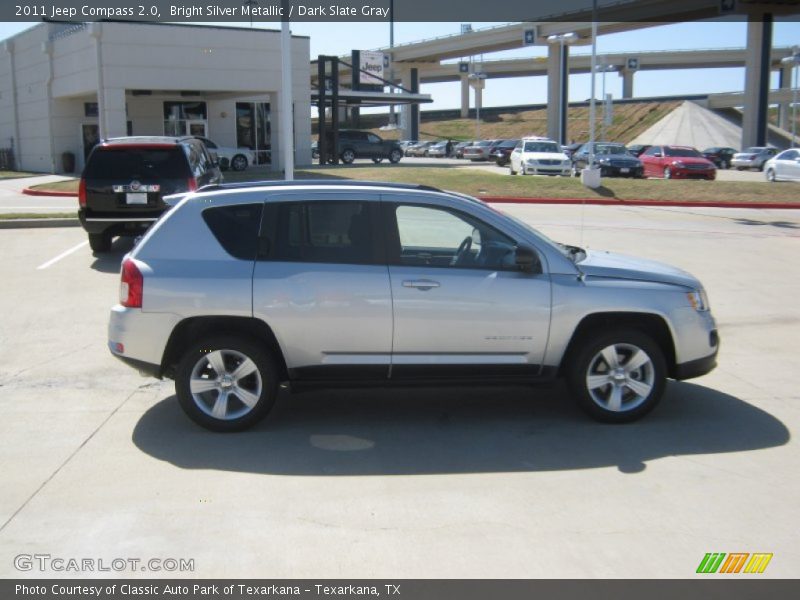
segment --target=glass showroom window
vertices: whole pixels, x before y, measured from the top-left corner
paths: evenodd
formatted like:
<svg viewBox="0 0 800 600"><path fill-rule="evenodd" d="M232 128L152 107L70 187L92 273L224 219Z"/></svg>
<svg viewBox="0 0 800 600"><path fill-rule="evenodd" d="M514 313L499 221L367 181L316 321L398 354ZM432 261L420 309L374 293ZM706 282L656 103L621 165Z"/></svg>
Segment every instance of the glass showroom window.
<svg viewBox="0 0 800 600"><path fill-rule="evenodd" d="M203 124L207 124L207 110L205 102L197 101L190 102L180 101L168 101L163 103L164 109L164 134L170 136L179 136L198 133L195 131L190 131L190 123L202 122Z"/></svg>

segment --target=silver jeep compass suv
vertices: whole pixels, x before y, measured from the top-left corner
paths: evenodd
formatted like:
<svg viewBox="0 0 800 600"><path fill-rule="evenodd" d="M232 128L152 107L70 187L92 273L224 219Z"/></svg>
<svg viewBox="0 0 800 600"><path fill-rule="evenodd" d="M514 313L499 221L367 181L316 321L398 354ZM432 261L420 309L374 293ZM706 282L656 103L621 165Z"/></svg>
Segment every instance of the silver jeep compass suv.
<svg viewBox="0 0 800 600"><path fill-rule="evenodd" d="M228 431L245 429L264 417L273 405L281 382L292 388L356 384L450 383L469 384L534 382L564 376L574 397L590 415L602 421L623 422L640 418L659 402L667 378L684 379L702 375L714 368L719 341L703 287L695 277L668 265L558 244L519 221L469 197L424 186L377 183L300 181L212 186L171 199L176 204L149 231L122 263L120 303L111 309L108 344L112 353L148 375L174 378L179 402L190 418L211 430Z"/></svg>

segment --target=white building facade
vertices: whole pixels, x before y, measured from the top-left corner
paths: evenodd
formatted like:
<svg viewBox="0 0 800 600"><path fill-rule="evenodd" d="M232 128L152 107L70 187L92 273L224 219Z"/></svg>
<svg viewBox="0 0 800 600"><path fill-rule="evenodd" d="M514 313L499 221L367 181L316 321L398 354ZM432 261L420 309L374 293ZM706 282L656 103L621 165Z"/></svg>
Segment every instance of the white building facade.
<svg viewBox="0 0 800 600"><path fill-rule="evenodd" d="M0 43L0 148L13 148L17 169L38 172L65 172L65 152L74 158L76 172L80 172L91 147L100 139L130 135L204 135L221 146L244 147L259 151L260 162L274 160L273 169L281 170L278 126L285 103L281 87L280 32L261 29L122 22L68 23L44 22ZM291 37L293 114L296 166L308 165L311 160L310 79L309 40L305 37Z"/></svg>

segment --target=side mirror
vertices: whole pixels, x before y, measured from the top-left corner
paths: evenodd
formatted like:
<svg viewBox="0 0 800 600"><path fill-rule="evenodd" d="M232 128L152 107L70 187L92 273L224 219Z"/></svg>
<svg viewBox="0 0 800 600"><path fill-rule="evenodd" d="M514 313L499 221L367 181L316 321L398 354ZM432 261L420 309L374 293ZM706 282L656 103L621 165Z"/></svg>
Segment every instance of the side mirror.
<svg viewBox="0 0 800 600"><path fill-rule="evenodd" d="M520 245L516 247L515 256L515 263L520 270L527 273L538 271L538 258L535 251L530 246Z"/></svg>

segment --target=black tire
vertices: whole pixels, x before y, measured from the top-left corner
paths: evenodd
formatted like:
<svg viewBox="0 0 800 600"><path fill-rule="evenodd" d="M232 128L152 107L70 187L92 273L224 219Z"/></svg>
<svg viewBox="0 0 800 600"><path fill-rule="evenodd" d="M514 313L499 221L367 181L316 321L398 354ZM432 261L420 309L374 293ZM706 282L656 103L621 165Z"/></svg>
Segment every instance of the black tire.
<svg viewBox="0 0 800 600"><path fill-rule="evenodd" d="M101 233L89 233L88 236L90 248L95 253L100 253L107 252L110 250L112 243L112 236L106 232Z"/></svg>
<svg viewBox="0 0 800 600"><path fill-rule="evenodd" d="M391 164L395 164L399 163L403 156L402 150L395 149L390 152L389 156L389 160Z"/></svg>
<svg viewBox="0 0 800 600"><path fill-rule="evenodd" d="M340 156L341 159L344 164L352 164L355 159L355 152L350 148L343 150Z"/></svg>
<svg viewBox="0 0 800 600"><path fill-rule="evenodd" d="M231 432L244 430L254 425L264 418L274 405L278 393L279 372L271 355L265 348L250 339L234 336L221 335L205 339L189 348L183 355L178 365L175 378L175 389L181 407L192 420L207 429L218 432ZM239 378L235 378L236 369L245 363L245 359L249 359L254 369ZM192 379L208 383L204 385L209 389L192 392ZM218 373L212 365L212 354L214 362L222 360L223 374ZM226 400L223 405L218 406L221 391L226 389ZM224 411L224 416L213 415L214 411Z"/></svg>
<svg viewBox="0 0 800 600"><path fill-rule="evenodd" d="M248 165L248 160L244 155L238 154L231 159L231 169L234 171L242 171L246 169Z"/></svg>
<svg viewBox="0 0 800 600"><path fill-rule="evenodd" d="M599 331L587 334L580 343L580 347L568 359L567 383L574 399L587 414L598 421L613 423L622 423L637 420L653 410L660 400L665 388L667 373L663 350L649 336L635 329L621 329L614 331ZM588 380L589 376L596 377L597 386L590 389ZM637 368L627 369L626 365L633 367L644 358L648 359ZM610 365L604 355L610 355L617 365ZM609 380L602 384L604 378Z"/></svg>

